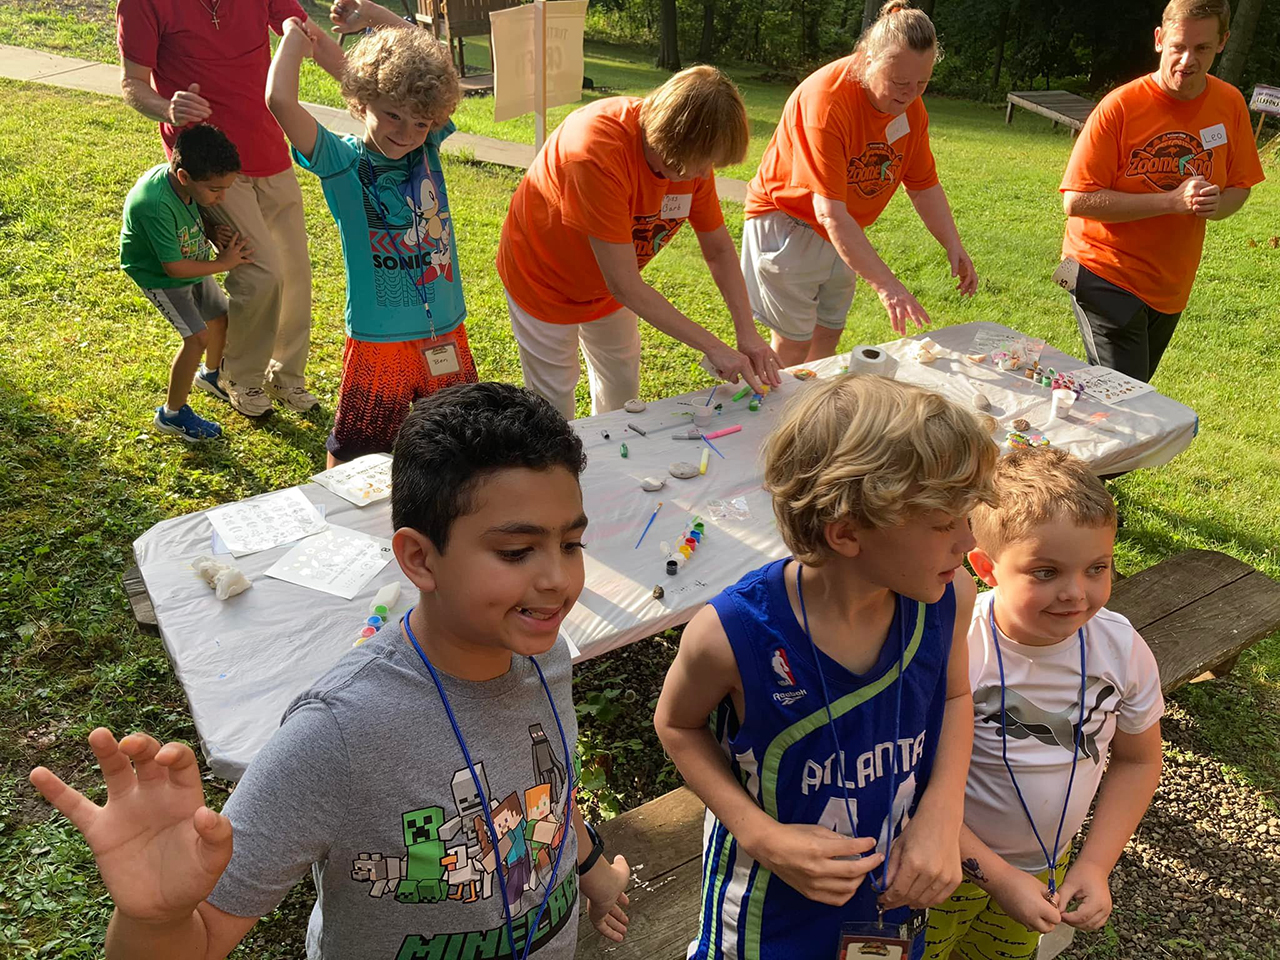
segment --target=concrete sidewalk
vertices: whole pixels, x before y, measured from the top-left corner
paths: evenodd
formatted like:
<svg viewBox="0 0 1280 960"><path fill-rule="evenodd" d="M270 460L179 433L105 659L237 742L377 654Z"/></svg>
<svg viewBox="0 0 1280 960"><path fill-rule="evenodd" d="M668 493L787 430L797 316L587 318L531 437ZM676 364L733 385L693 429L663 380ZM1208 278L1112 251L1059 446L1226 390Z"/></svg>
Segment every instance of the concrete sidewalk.
<svg viewBox="0 0 1280 960"><path fill-rule="evenodd" d="M21 47L0 44L0 77L87 91L109 96L121 97L119 66L52 54ZM447 154L461 154L478 161L524 170L532 163L535 153L533 146L458 131L445 142L442 149ZM346 110L304 102L309 112L322 124L335 133L361 135L365 129ZM717 176L717 186L720 197L741 203L745 200L746 182Z"/></svg>

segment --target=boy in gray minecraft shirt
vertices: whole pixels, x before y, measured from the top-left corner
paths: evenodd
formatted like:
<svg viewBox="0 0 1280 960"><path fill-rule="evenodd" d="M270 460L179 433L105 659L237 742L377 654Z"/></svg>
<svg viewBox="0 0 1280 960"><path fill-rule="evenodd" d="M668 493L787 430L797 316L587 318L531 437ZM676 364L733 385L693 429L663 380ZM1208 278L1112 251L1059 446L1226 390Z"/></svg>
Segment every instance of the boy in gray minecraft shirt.
<svg viewBox="0 0 1280 960"><path fill-rule="evenodd" d="M620 855L610 863L573 803L576 726L571 696L570 654L557 629L583 588L582 538L586 524L578 478L585 461L580 440L546 401L516 387L484 383L447 389L415 405L395 444L392 499L393 545L401 569L421 592L415 609L348 654L287 709L281 727L250 766L220 816L205 807L198 765L190 747L136 734L117 740L101 727L88 738L107 785L107 804L99 808L44 767L32 771L31 782L85 834L116 907L106 939L107 957L224 958L311 868L318 893L307 936L308 958L526 958L571 958L575 952L578 886L590 901L591 919L604 936L622 940L628 866Z"/></svg>

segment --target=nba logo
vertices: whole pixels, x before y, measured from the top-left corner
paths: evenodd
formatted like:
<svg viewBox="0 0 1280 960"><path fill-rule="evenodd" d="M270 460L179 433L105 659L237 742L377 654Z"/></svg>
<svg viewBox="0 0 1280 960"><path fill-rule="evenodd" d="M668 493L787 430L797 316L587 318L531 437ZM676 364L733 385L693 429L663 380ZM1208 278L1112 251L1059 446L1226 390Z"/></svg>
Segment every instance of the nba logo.
<svg viewBox="0 0 1280 960"><path fill-rule="evenodd" d="M772 666L780 686L795 686L796 681L789 665L785 652L782 648L775 648L772 657Z"/></svg>

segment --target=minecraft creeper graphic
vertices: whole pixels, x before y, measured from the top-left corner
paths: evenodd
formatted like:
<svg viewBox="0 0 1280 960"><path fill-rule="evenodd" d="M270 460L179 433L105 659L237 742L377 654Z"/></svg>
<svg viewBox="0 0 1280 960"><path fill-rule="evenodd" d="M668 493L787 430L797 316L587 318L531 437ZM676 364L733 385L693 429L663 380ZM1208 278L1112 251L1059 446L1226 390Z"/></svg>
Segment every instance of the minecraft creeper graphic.
<svg viewBox="0 0 1280 960"><path fill-rule="evenodd" d="M446 846L440 836L440 828L445 819L443 807L433 806L404 813L402 821L407 854L405 860L405 874L396 887L395 900L404 903L437 903L446 899L448 890Z"/></svg>

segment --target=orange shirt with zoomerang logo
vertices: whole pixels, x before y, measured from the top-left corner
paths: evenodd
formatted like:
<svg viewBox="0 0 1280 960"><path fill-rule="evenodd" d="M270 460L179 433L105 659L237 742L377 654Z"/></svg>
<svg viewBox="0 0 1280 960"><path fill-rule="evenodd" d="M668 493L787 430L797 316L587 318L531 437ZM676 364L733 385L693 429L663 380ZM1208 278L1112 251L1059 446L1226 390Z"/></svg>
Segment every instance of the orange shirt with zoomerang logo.
<svg viewBox="0 0 1280 960"><path fill-rule="evenodd" d="M837 60L811 73L791 94L755 177L749 184L743 215L748 219L778 210L804 222L829 240L813 211L813 194L845 202L851 216L865 229L877 219L901 182L912 192L927 189L939 183L928 137L928 116L922 101L917 97L900 117L880 112L871 103L853 68L852 56Z"/></svg>
<svg viewBox="0 0 1280 960"><path fill-rule="evenodd" d="M652 172L644 158L640 119L640 98L612 96L573 111L551 135L515 191L501 234L495 266L509 296L528 313L545 322L568 324L594 321L621 308L610 294L589 242L591 237L613 243L632 243L641 269L664 247L688 219L697 232L712 232L724 224L713 176L675 183Z"/></svg>
<svg viewBox="0 0 1280 960"><path fill-rule="evenodd" d="M1149 75L1123 85L1105 97L1087 120L1074 147L1059 190L1090 193L1102 189L1131 193L1171 192L1191 176L1200 176L1222 188L1250 188L1264 179L1244 98L1236 87L1209 75L1207 89L1195 100L1181 101L1166 94ZM1191 214L1172 214L1125 222L1107 223L1080 217L1068 217L1062 252L1102 278L1127 291L1161 313L1179 313L1186 307L1201 256L1206 220Z"/></svg>

